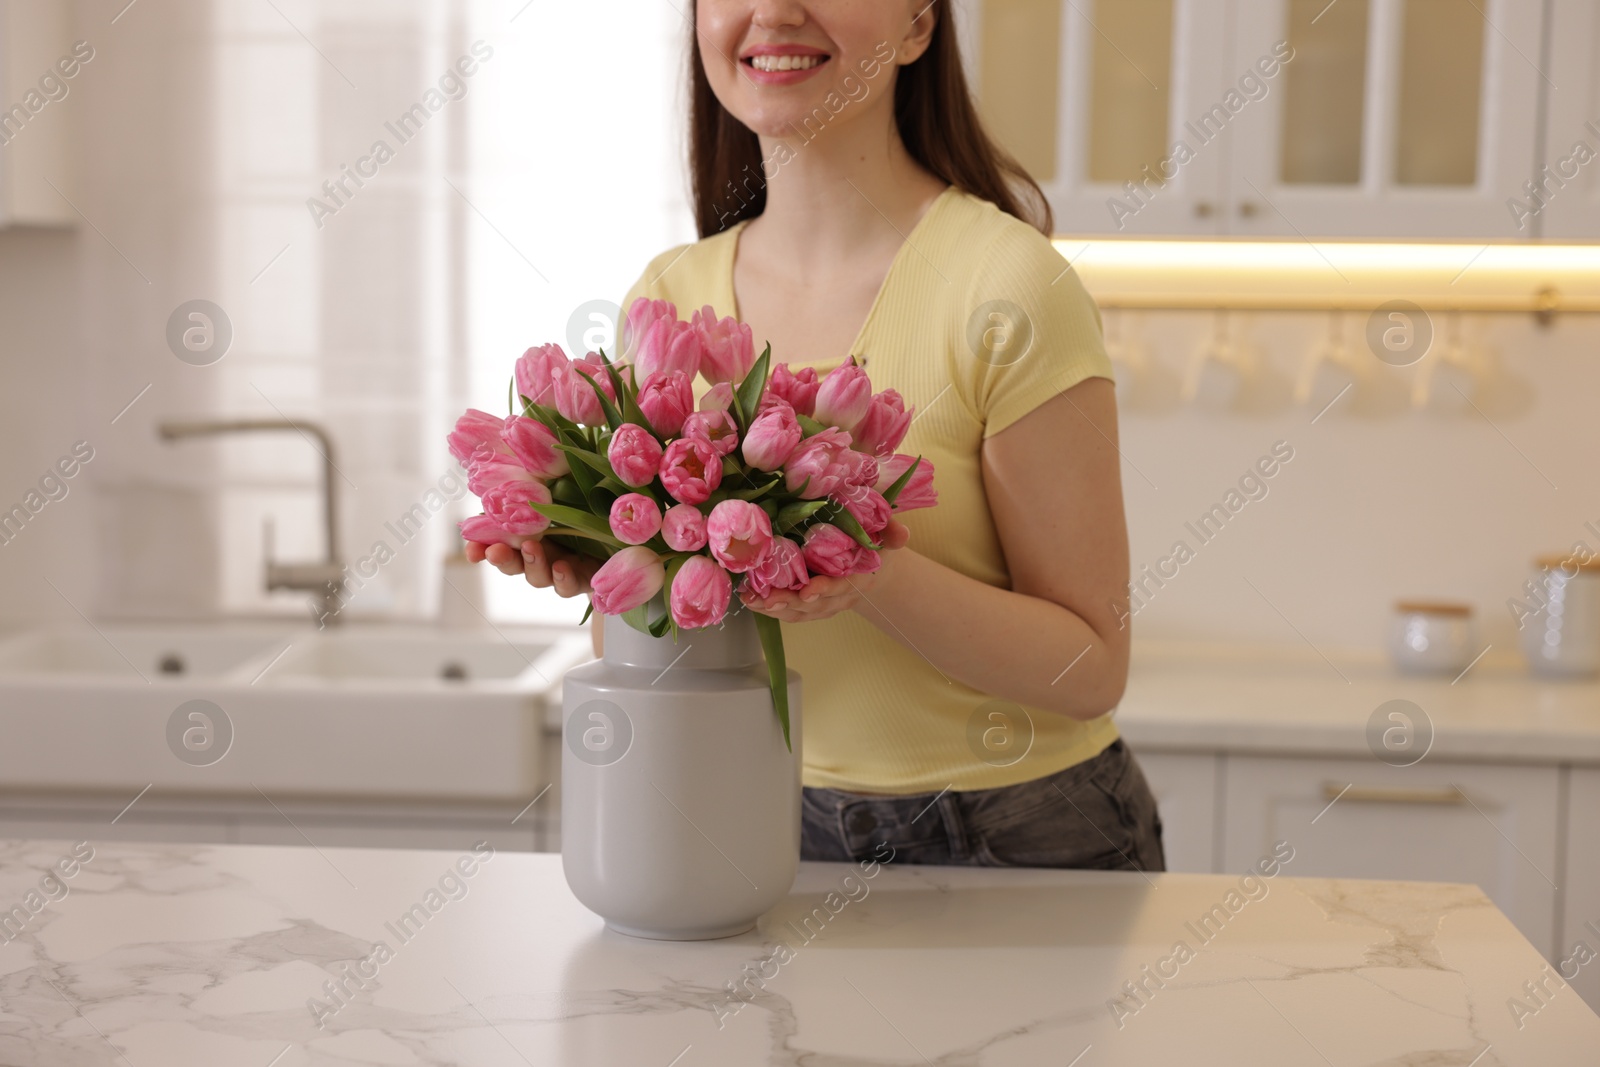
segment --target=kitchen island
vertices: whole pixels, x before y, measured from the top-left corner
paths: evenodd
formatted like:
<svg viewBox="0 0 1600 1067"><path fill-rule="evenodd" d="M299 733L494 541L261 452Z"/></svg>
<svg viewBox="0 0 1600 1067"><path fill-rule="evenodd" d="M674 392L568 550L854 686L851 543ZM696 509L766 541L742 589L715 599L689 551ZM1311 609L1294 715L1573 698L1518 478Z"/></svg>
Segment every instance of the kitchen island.
<svg viewBox="0 0 1600 1067"><path fill-rule="evenodd" d="M546 1065L965 1065L1328 1064L1591 1065L1600 1061L1600 1021L1475 886L1296 878L1288 843L1236 875L920 868L873 860L854 865L804 864L793 892L749 934L711 943L641 941L611 932L569 894L557 855L510 852L486 842L446 851L11 841L0 843L0 906L9 909L0 950L0 1063L21 1067L77 1065L298 1067L311 1064Z"/></svg>

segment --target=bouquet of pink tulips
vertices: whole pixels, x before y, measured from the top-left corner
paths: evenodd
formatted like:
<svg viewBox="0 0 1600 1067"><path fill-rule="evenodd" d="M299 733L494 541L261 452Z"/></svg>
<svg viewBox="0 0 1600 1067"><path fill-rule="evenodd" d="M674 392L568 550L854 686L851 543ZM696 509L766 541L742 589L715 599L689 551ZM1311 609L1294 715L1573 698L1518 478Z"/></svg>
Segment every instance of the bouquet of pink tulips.
<svg viewBox="0 0 1600 1067"><path fill-rule="evenodd" d="M465 539L487 545L542 538L603 562L591 579L591 611L615 615L653 636L721 624L736 591L800 590L812 575L845 576L877 570L881 535L895 512L934 505L931 463L896 452L913 414L892 388L874 394L868 377L853 359L819 380L815 370L770 364L771 345L757 358L749 327L730 317L718 320L709 306L682 322L672 303L639 299L626 314L627 359L612 363L602 351L573 360L555 343L530 349L516 363L511 414L503 418L471 409L449 437L450 451L467 469L469 489L480 497L484 513L460 524ZM788 740L786 669L778 620L756 614L777 712ZM696 405L692 381L698 373L711 385Z"/></svg>

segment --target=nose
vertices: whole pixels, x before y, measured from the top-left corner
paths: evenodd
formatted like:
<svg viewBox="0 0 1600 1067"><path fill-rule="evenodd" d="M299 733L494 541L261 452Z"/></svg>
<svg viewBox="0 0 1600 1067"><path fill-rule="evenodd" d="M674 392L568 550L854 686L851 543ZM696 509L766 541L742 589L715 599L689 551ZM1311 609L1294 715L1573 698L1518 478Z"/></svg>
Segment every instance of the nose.
<svg viewBox="0 0 1600 1067"><path fill-rule="evenodd" d="M752 12L751 21L754 26L765 30L792 29L803 25L807 19L807 14L804 4L796 0L757 0Z"/></svg>

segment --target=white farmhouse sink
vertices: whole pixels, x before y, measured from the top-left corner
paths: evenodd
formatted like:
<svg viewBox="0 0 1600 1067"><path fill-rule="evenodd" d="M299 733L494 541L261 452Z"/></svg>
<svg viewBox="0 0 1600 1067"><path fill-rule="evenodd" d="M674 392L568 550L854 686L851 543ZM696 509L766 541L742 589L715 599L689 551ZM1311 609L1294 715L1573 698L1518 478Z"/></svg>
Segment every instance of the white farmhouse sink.
<svg viewBox="0 0 1600 1067"><path fill-rule="evenodd" d="M262 628L223 630L167 626L133 627L122 625L91 628L54 628L26 634L0 644L0 675L97 676L140 681L162 677L216 677L234 669L273 646L282 647L284 637L278 630Z"/></svg>
<svg viewBox="0 0 1600 1067"><path fill-rule="evenodd" d="M404 636L354 632L320 634L316 640L296 642L267 675L278 682L312 680L331 685L402 684L408 688L433 682L442 689L458 689L467 684L545 688L559 678L540 678L538 663L552 648L547 638L519 641L499 638L491 632L486 637L443 634L428 636Z"/></svg>
<svg viewBox="0 0 1600 1067"><path fill-rule="evenodd" d="M133 795L145 788L227 794L506 800L538 793L545 720L559 712L559 683L567 668L592 657L587 633L573 628L504 627L503 632L371 625L319 632L302 626L227 625L122 626L46 628L0 640L0 777L8 789L87 790ZM232 735L221 757L201 766L184 758L179 740L195 724Z"/></svg>

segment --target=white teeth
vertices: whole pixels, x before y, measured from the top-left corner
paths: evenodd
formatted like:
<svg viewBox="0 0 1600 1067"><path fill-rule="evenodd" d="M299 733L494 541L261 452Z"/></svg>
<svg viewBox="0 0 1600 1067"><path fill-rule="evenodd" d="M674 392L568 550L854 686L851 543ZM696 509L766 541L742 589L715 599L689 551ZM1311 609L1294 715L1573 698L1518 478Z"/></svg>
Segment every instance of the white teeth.
<svg viewBox="0 0 1600 1067"><path fill-rule="evenodd" d="M774 55L765 54L752 57L751 64L755 69L767 72L774 72L809 69L818 65L826 57L814 55Z"/></svg>

